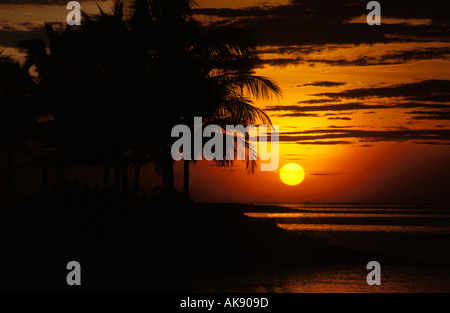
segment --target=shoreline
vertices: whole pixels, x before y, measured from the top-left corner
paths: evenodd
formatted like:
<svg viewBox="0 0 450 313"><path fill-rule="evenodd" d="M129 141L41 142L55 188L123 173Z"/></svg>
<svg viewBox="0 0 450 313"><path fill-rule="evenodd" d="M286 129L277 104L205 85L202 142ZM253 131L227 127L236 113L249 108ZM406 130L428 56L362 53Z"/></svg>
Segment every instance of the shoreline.
<svg viewBox="0 0 450 313"><path fill-rule="evenodd" d="M87 277L91 277L91 283L81 289L89 291L124 290L158 291L154 284L170 289L170 281L183 279L188 285L190 277L184 273L196 273L203 276L220 273L225 277L232 272L245 272L251 269L270 271L280 267L298 269L321 265L364 263L368 258L367 254L327 244L324 240L296 234L279 228L271 221L262 221L245 216L244 211L263 209L240 204L196 204L165 199L157 200L123 196L111 197L99 192L68 194L64 197L31 198L1 212L1 241L6 257L1 260L2 268L9 269L0 289L6 291L10 288L27 291L32 290L65 291L67 287L61 277L64 273L67 262L74 260L80 262ZM29 266L30 259L34 266Z"/></svg>

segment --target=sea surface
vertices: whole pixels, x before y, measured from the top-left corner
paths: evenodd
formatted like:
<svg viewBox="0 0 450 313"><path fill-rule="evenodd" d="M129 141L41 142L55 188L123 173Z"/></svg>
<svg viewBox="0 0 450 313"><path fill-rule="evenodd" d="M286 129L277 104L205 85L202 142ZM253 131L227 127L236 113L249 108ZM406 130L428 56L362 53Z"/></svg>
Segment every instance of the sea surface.
<svg viewBox="0 0 450 313"><path fill-rule="evenodd" d="M435 205L418 206L408 205L314 204L268 204L252 203L253 205L268 206L267 212L247 213L246 215L254 218L273 219L280 228L321 238L331 244L367 252L375 256L373 260L367 260L367 264L353 265L341 265L310 268L306 270L280 270L273 273L249 273L232 277L218 285L213 282L205 282L197 287L202 291L246 292L383 292L450 292L450 207ZM369 286L366 281L367 275L370 271L366 268L368 261L378 261L381 265L382 286ZM278 213L273 210L273 205L291 209L288 213Z"/></svg>

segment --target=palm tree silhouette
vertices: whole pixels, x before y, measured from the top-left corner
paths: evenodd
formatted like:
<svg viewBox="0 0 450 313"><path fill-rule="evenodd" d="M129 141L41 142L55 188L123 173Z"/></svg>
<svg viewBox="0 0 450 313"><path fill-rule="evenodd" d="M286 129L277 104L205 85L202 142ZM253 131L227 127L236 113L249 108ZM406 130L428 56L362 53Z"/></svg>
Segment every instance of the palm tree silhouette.
<svg viewBox="0 0 450 313"><path fill-rule="evenodd" d="M204 117L206 122L214 121L221 126L232 125L246 125L259 123L270 124L270 120L264 112L253 106L250 97L267 99L273 95L280 96L281 91L277 84L267 78L254 75L254 70L257 59L254 42L249 34L241 30L221 27L203 35L191 11L196 1L184 0L136 0L133 7L134 11L130 24L144 38L148 48L153 53L154 65L160 79L161 90L172 89L173 100L168 107L172 110L169 115L169 126L173 126L178 122L190 123L193 129L193 117L198 116ZM166 168L167 183L172 189L173 179L173 163L170 155L164 164ZM184 160L184 194L189 197L189 160ZM219 164L231 164L228 162L219 162ZM168 98L160 101L168 102ZM164 147L168 152L170 148ZM177 73L176 78L172 73Z"/></svg>
<svg viewBox="0 0 450 313"><path fill-rule="evenodd" d="M71 159L102 163L104 170L104 187L108 187L110 167L115 167L114 184L116 189L128 190L128 169L131 161L135 167L134 192L138 190L140 168L147 162L153 162L162 175L164 190L174 192L174 175L171 151L173 140L170 136L172 127L181 123L193 126L193 118L201 115L206 123L215 122L222 127L228 125L270 124L270 120L265 113L253 105L252 98L268 98L281 95L279 87L268 78L256 76L254 70L257 57L251 36L242 30L226 28L219 28L203 34L191 11L196 2L188 0L135 0L130 18L125 15L123 1L116 0L111 13L107 13L99 7L100 13L96 15L83 14L82 27L69 27L60 35L49 25L45 25L50 45L50 53L45 52L45 42L38 40L26 41L19 44L28 55L25 68L36 67L42 100L48 103L48 110L55 120L52 136L60 161L58 171L63 180L63 166ZM189 195L189 162L185 162L184 181L184 192ZM217 164L229 166L233 162L225 161Z"/></svg>
<svg viewBox="0 0 450 313"><path fill-rule="evenodd" d="M173 160L171 154L172 139L170 135L172 127L182 122L183 116L182 111L186 101L186 92L190 86L186 83L194 79L188 52L189 48L192 44L193 38L198 32L198 26L192 16L191 11L193 1L170 0L166 1L154 1L138 0L133 3L133 13L129 22L131 30L139 39L143 48L147 52L151 74L153 80L150 88L155 91L152 97L152 102L156 110L155 114L158 118L157 131L160 135L154 143L158 148L159 152L155 159L156 167L162 174L164 189L169 192L174 190Z"/></svg>
<svg viewBox="0 0 450 313"><path fill-rule="evenodd" d="M50 53L46 54L44 42L37 40L21 42L20 45L27 54L27 67L36 66L43 101L49 103L48 109L55 118L55 126L52 133L59 157L63 164L70 158L85 162L101 162L104 168L104 187L108 187L110 166L115 168L114 186L120 189L121 183L124 190L128 188L127 170L130 163L129 153L140 137L149 132L145 130L149 115L148 110L141 110L145 106L139 105L140 97L148 92L142 87L149 84L146 73L146 67L141 53L128 29L122 3L117 0L111 13L105 13L100 7L100 14L91 16L84 14L82 27L69 27L61 34L57 34L50 25L46 25L50 46Z"/></svg>

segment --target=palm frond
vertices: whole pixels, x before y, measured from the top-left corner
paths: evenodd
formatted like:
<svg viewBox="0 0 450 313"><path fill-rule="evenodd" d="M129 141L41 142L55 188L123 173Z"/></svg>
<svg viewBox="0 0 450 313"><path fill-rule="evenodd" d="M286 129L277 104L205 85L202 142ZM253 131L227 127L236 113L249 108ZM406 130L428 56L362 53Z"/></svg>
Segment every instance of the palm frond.
<svg viewBox="0 0 450 313"><path fill-rule="evenodd" d="M268 100L272 100L273 96L278 97L282 97L282 91L276 82L266 77L246 74L245 74L240 77L240 87L249 92L252 97L259 99Z"/></svg>

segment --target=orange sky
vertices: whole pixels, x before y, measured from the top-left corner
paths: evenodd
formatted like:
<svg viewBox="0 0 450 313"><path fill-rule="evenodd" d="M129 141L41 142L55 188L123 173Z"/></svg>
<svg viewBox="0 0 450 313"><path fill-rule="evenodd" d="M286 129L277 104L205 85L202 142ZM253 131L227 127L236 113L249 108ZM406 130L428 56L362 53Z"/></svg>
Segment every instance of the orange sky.
<svg viewBox="0 0 450 313"><path fill-rule="evenodd" d="M423 96L440 95L440 83L430 82L421 94L416 92L426 80L450 81L450 39L429 37L426 42L418 39L406 42L332 42L279 44L274 40L273 45L260 46L261 58L268 60L258 69L257 74L270 77L279 83L285 95L282 100L267 103L257 102L258 107L268 109L273 122L279 126L283 138L280 145L280 166L292 162L300 164L307 173L303 183L294 187L282 184L277 172L256 172L252 175L247 175L241 163L232 170L215 168L205 161L191 167L191 192L194 198L200 201L293 202L449 202L450 152L448 95L443 89L444 100L428 99ZM12 29L21 36L35 26L44 22L65 22L67 11L63 5L0 4L0 36ZM261 1L198 0L201 8L237 8L260 5ZM414 15L415 18L394 17L383 20L385 30L391 25L414 25L418 29L430 24L429 20ZM237 11L235 17L217 16L215 12L202 12L198 19L207 22L241 21ZM360 23L362 31L366 25L370 37L370 26L363 24L366 11L362 8L360 17L356 17L345 23ZM143 178L149 189L155 181L151 169L147 169ZM279 5L288 5L290 1L264 1L266 7L275 8ZM95 3L81 1L83 10L95 13ZM13 46L0 42L7 53L19 56ZM350 105L348 110L334 109L348 104L369 105L367 109ZM177 164L178 184L181 188L181 164ZM252 21L242 20L243 25L259 25ZM363 95L351 91L360 90ZM323 107L332 105L329 111Z"/></svg>

